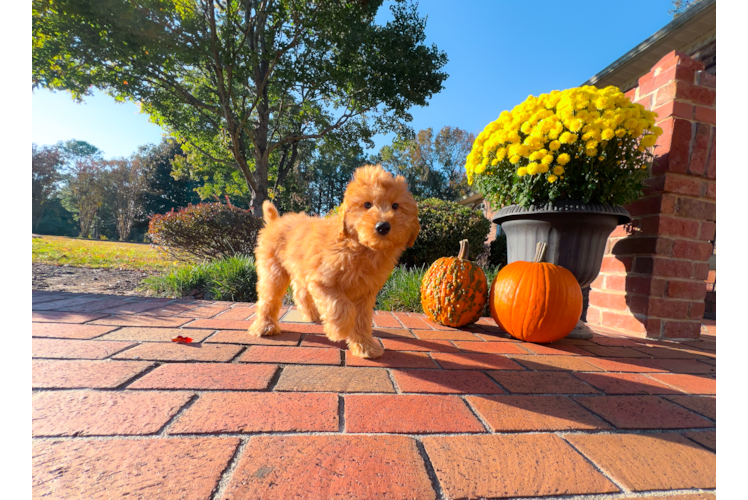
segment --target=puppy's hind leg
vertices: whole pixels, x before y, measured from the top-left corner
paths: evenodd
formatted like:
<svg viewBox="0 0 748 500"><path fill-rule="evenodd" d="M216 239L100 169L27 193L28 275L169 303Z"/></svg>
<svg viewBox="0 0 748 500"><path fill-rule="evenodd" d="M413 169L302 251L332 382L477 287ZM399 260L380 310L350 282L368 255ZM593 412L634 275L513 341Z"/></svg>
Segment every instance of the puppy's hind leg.
<svg viewBox="0 0 748 500"><path fill-rule="evenodd" d="M276 259L272 257L268 259L258 260L257 266L258 280L257 290L259 297L256 310L256 319L247 332L256 337L274 335L281 333L281 329L278 322L278 317L284 295L290 282L289 275Z"/></svg>
<svg viewBox="0 0 748 500"><path fill-rule="evenodd" d="M295 282L293 284L293 296L295 304L304 317L305 320L317 323L321 321L320 315L315 305L312 297L305 286L304 286Z"/></svg>

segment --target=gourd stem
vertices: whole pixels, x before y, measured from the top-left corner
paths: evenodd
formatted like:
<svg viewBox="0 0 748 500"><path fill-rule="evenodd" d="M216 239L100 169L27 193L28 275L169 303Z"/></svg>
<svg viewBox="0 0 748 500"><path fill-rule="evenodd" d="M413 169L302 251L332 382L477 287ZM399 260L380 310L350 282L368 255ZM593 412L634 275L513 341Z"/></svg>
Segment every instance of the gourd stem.
<svg viewBox="0 0 748 500"><path fill-rule="evenodd" d="M536 255L535 253L534 263L539 263L543 261L547 248L547 244L542 242L538 242L536 248Z"/></svg>
<svg viewBox="0 0 748 500"><path fill-rule="evenodd" d="M460 241L460 249L457 258L463 260L468 259L469 253L469 241L466 239L464 239Z"/></svg>

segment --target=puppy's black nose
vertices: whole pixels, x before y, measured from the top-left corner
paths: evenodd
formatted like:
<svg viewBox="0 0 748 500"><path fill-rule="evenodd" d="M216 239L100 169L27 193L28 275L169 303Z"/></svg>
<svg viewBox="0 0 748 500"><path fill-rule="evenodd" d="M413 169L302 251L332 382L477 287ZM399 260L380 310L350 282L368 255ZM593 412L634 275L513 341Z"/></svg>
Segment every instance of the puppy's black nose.
<svg viewBox="0 0 748 500"><path fill-rule="evenodd" d="M380 222L375 225L376 232L377 231L380 235L385 235L390 231L391 227L389 223L387 222Z"/></svg>

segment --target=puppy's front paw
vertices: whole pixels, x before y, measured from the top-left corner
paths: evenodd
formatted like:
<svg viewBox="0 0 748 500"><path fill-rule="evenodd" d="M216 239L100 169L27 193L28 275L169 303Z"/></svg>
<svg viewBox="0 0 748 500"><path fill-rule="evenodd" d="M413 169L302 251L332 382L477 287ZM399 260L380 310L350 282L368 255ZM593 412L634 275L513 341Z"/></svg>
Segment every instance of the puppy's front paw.
<svg viewBox="0 0 748 500"><path fill-rule="evenodd" d="M352 354L357 357L370 359L377 358L383 355L385 349L378 344L377 341L372 339L371 342L353 342L349 341L348 344L349 349Z"/></svg>
<svg viewBox="0 0 748 500"><path fill-rule="evenodd" d="M248 330L249 335L254 337L269 336L276 335L280 334L282 330L278 325L271 322L262 322L256 321Z"/></svg>

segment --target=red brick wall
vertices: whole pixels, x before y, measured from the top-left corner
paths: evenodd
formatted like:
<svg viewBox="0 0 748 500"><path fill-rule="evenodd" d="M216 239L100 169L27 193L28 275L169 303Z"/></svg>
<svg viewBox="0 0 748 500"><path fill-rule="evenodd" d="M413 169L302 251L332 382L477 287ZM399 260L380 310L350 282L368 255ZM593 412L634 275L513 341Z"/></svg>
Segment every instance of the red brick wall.
<svg viewBox="0 0 748 500"><path fill-rule="evenodd" d="M493 217L498 210L494 210L487 201L484 201L484 213L488 220L492 221ZM488 237L486 241L489 244L495 240L496 238L497 225L491 221L491 224Z"/></svg>
<svg viewBox="0 0 748 500"><path fill-rule="evenodd" d="M716 75L704 72L704 64L675 51L667 55L639 80L639 86L626 93L629 98L658 113L657 123L664 131L657 143L656 156L643 198L627 206L634 219L630 225L618 227L609 238L600 275L592 285L587 314L588 323L643 337L681 339L698 337L705 308L706 281L709 270L708 258L712 255L716 216Z"/></svg>

